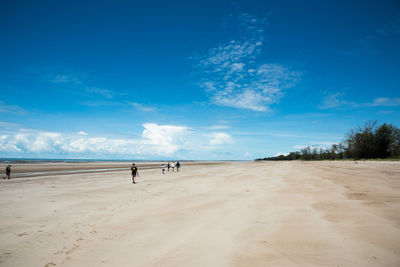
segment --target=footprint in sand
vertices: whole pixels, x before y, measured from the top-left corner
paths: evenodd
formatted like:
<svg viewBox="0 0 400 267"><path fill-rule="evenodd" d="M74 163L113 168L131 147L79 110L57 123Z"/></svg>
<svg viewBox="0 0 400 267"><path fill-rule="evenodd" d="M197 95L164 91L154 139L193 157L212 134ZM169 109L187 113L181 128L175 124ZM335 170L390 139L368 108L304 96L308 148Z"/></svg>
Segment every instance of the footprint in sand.
<svg viewBox="0 0 400 267"><path fill-rule="evenodd" d="M52 262L48 262L50 263L45 264L44 267L47 267L56 266L56 264Z"/></svg>
<svg viewBox="0 0 400 267"><path fill-rule="evenodd" d="M25 232L17 234L15 234L19 237L23 237L21 236L29 235Z"/></svg>
<svg viewBox="0 0 400 267"><path fill-rule="evenodd" d="M81 246L78 245L74 245L72 248L65 252L66 256L67 255L71 254Z"/></svg>

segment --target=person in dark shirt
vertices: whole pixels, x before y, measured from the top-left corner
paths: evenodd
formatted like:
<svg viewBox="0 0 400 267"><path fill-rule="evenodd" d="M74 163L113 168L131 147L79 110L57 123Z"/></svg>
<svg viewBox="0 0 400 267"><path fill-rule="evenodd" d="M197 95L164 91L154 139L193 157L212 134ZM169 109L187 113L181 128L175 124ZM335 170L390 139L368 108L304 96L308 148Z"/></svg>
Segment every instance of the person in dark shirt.
<svg viewBox="0 0 400 267"><path fill-rule="evenodd" d="M138 170L138 169L135 164L136 163L133 163L131 168L132 176L132 180L135 185L136 181L136 176L139 175Z"/></svg>
<svg viewBox="0 0 400 267"><path fill-rule="evenodd" d="M11 165L8 165L6 168L6 172L5 170L6 176L4 176L4 179L10 179L11 171Z"/></svg>
<svg viewBox="0 0 400 267"><path fill-rule="evenodd" d="M177 171L179 171L180 166L181 166L179 161L177 161L176 166Z"/></svg>

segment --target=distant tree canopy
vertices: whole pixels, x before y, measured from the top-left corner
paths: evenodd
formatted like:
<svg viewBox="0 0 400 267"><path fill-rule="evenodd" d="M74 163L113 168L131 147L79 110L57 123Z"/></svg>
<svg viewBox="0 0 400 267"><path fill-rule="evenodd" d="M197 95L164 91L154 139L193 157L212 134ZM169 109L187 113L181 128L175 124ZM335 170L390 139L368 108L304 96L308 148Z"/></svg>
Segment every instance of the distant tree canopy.
<svg viewBox="0 0 400 267"><path fill-rule="evenodd" d="M344 141L338 144L333 144L331 147L324 149L313 146L308 146L296 152L291 152L287 155L281 155L274 157L269 157L255 160L321 160L352 159L400 158L400 129L397 127L391 124L384 123L380 125L375 121L371 121L366 123L364 127L360 127L350 130L348 134L345 136Z"/></svg>

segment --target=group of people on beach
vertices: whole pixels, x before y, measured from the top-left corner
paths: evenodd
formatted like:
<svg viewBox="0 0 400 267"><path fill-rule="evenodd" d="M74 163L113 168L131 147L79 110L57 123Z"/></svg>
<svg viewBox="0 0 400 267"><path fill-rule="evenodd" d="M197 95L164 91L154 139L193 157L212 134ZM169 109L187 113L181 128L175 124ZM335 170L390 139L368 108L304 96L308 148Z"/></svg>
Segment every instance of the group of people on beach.
<svg viewBox="0 0 400 267"><path fill-rule="evenodd" d="M162 164L161 168L162 170L162 174L164 174L166 169L166 167L169 173L171 167L173 172L176 167L176 169L179 173L179 169L181 165L179 161L175 162L169 162L166 164ZM136 182L136 176L139 176L139 174L137 166L133 162L131 169L132 176L132 180L135 185ZM5 177L4 175L3 179L10 179L11 175L11 165L7 165L5 171Z"/></svg>
<svg viewBox="0 0 400 267"><path fill-rule="evenodd" d="M175 162L177 163L173 162L169 162L166 164L163 163L161 166L162 172L162 174L164 174L166 169L168 170L168 173L172 167L172 173L176 167L177 172L179 172L179 167L180 169L181 165L179 161ZM138 167L137 167L134 162L131 167L132 179L132 181L135 185L136 183L136 176L139 176Z"/></svg>
<svg viewBox="0 0 400 267"><path fill-rule="evenodd" d="M166 164L162 164L161 168L162 170L162 174L164 174L167 167L168 173L170 170L171 167L173 172L176 166L176 169L179 173L180 163L178 160L175 164L175 162L169 162Z"/></svg>

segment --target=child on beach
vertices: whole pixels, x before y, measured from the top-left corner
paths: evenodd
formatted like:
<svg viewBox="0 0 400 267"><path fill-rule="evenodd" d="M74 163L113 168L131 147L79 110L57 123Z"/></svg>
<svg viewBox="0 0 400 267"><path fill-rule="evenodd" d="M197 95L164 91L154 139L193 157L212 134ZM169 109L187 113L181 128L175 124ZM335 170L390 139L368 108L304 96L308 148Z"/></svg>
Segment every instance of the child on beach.
<svg viewBox="0 0 400 267"><path fill-rule="evenodd" d="M138 169L135 165L135 163L133 163L131 168L132 174L132 180L135 185L136 183L136 175L139 175L138 170Z"/></svg>
<svg viewBox="0 0 400 267"><path fill-rule="evenodd" d="M179 160L178 162L177 160L176 167L176 168L179 173L180 164Z"/></svg>
<svg viewBox="0 0 400 267"><path fill-rule="evenodd" d="M162 174L166 173L165 172L165 165L163 163L161 167L162 169Z"/></svg>
<svg viewBox="0 0 400 267"><path fill-rule="evenodd" d="M167 165L168 171L169 172L171 165L169 161Z"/></svg>

